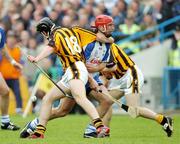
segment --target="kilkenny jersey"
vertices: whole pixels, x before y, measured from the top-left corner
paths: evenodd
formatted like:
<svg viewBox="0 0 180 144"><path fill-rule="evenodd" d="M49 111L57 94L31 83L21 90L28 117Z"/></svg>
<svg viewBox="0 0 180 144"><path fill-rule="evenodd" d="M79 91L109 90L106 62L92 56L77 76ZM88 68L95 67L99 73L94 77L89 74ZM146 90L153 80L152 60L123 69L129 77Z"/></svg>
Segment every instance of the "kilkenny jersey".
<svg viewBox="0 0 180 144"><path fill-rule="evenodd" d="M85 62L85 60L83 52L83 46L84 46L93 41L96 39L96 35L90 31L86 30L82 28L77 27L69 28L59 28L61 27L54 29L54 30L51 34L49 42L50 47L54 47L56 53L59 57L62 63L64 69L65 69L70 66L77 61L81 61Z"/></svg>
<svg viewBox="0 0 180 144"><path fill-rule="evenodd" d="M112 54L114 58L114 62L117 64L117 68L115 72L112 72L112 75L117 79L121 78L126 72L129 68L132 68L135 64L131 59L118 45L114 44L112 44L111 49Z"/></svg>

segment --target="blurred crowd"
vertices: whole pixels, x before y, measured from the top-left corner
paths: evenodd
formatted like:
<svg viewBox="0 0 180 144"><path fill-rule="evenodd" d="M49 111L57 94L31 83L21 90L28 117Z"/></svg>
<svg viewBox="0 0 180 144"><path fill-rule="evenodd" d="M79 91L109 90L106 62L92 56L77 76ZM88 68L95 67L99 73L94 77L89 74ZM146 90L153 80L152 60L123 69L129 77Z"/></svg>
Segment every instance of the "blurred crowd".
<svg viewBox="0 0 180 144"><path fill-rule="evenodd" d="M41 50L46 41L40 34L36 32L36 25L38 21L42 18L46 16L50 17L53 22L57 25L64 27L79 26L90 30L96 16L100 14L105 14L110 15L113 17L115 25L115 31L119 31L126 37L131 35L137 32L145 30L176 16L180 15L180 9L179 0L153 0L149 1L145 0L5 0L0 0L0 27L4 28L7 34L7 47L12 50L12 56L16 57L16 60L21 61L24 65L24 69L23 74L27 79L29 86L33 86L37 77L38 73L35 72L35 67L27 62L26 54L30 54L36 56ZM56 81L62 74L61 64L53 54L51 57L45 60L46 61L41 63L43 67ZM158 29L140 40L145 40L149 39L153 37L159 33ZM174 29L178 26L178 22L176 25L170 25L164 29L168 31ZM126 45L122 45L123 49L133 45L136 41ZM16 100L21 102L17 104L17 108L21 108L22 104L21 99ZM7 79L13 79L11 74L5 78ZM153 41L152 43L148 43L148 46L151 46L155 44ZM0 58L0 67L2 62L1 57ZM16 79L21 75L18 73ZM22 56L18 57L20 52Z"/></svg>

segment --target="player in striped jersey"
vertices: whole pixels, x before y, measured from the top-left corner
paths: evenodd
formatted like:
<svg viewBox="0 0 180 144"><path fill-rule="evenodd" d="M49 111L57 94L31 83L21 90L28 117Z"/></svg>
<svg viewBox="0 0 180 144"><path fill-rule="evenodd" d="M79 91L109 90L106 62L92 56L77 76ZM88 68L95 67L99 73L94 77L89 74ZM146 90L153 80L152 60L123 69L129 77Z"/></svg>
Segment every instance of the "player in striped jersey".
<svg viewBox="0 0 180 144"><path fill-rule="evenodd" d="M61 81L57 83L65 92L69 94L71 93L76 103L80 105L86 112L91 118L93 123L97 130L98 137L104 137L105 132L109 132L109 129L103 126L102 120L100 119L99 115L94 106L86 97L85 85L88 80L88 72L86 68L84 63L85 61L82 49L83 46L95 40L96 40L96 35L93 33L84 29L77 27L71 28L67 28L55 27L54 23L50 19L46 17L46 18L41 19L37 26L37 30L45 36L49 41L48 45L37 57L29 56L28 55L28 59L32 62L37 62L53 53L53 52L57 54L62 62L65 73L63 76ZM54 100L63 98L65 97L62 92L60 92L55 86L47 93L43 99L41 107L39 119L39 123L36 128L35 132L31 136L31 138L43 138L47 123L50 117L52 104Z"/></svg>
<svg viewBox="0 0 180 144"><path fill-rule="evenodd" d="M172 118L164 116L165 115L159 114L158 114L147 108L139 106L139 94L140 96L142 86L144 82L143 74L133 61L125 53L118 45L114 44L112 44L111 48L112 54L114 57L114 62L117 66L117 67L116 71L110 73L108 72L103 72L103 70L102 69L102 73L105 77L107 74L107 76L111 75L112 79L109 80L109 84L108 89L110 90L110 94L118 99L122 96L124 95L126 99L127 105L133 106L137 108L137 112L136 117L143 117L149 119L155 120L156 121L163 126L163 128L167 134L168 138L169 137L171 136L173 131Z"/></svg>
<svg viewBox="0 0 180 144"><path fill-rule="evenodd" d="M102 62L103 61L107 61L107 59L109 59L110 45L110 44L99 43L94 40L93 42L88 44L83 48L84 50L84 55L87 63L91 64L96 65ZM69 113L75 103L73 99L67 98L65 98L61 100L61 104L59 108L57 109L53 109L53 111L51 113L50 119L53 119L58 117L62 117ZM39 122L39 120L40 119L36 118L34 120L29 123L26 126L22 131L20 135L21 138L25 138L29 136L29 134L33 132ZM101 93L95 93L101 96L96 96L99 98L100 104L102 106L100 106L98 111L102 111L100 113L100 116L103 116L106 111L108 110L112 103L107 100L108 99L107 97L103 97ZM113 42L113 39L111 37L107 38L102 35L98 33L97 36L98 34L99 41L103 41L111 43ZM98 84L101 84L101 82L98 77L98 73L93 75ZM86 84L86 90L87 94L91 91L90 84ZM95 129L94 135L97 136L96 131ZM114 28L111 28L112 30L113 32ZM103 86L101 86L101 89L103 89ZM82 30L86 32L86 30L83 30L82 28ZM91 79L92 81L94 80L92 79ZM78 29L80 29L79 27Z"/></svg>
<svg viewBox="0 0 180 144"><path fill-rule="evenodd" d="M94 66L95 65L91 65L87 68L89 69L97 71L101 71L102 74L109 79L109 83L108 88L110 90L110 94L117 99L125 95L126 101L127 101L127 105L133 106L137 108L137 117L139 116L157 121L159 123L163 126L163 128L167 134L169 138L172 134L173 128L172 123L172 119L161 114L158 114L147 108L139 106L138 102L140 93L141 93L141 89L144 82L143 74L140 70L127 54L117 45L112 43L111 48L111 53L109 54L112 54L114 58L114 62L113 60L112 65L116 65L116 70L112 72L107 71L107 64L100 63L104 66L104 70L100 65Z"/></svg>

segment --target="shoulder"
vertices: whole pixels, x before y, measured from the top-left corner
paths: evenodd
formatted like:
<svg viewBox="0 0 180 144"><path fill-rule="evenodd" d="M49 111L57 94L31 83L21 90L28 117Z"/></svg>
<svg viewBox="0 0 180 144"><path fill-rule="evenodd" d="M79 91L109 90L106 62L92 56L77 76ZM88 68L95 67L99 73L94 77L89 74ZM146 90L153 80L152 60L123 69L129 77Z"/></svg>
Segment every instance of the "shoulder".
<svg viewBox="0 0 180 144"><path fill-rule="evenodd" d="M5 30L0 27L0 33L4 33L5 35Z"/></svg>
<svg viewBox="0 0 180 144"><path fill-rule="evenodd" d="M85 29L78 26L74 26L73 28L72 26L72 30L74 30L78 32L91 33L89 34L96 35L91 29Z"/></svg>

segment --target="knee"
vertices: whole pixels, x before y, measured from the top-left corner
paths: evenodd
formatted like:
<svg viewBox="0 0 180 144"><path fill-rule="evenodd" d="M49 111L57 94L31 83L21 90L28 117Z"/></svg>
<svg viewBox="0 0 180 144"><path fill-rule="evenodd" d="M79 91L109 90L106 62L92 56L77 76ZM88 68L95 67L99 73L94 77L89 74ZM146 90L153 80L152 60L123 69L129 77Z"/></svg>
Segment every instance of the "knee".
<svg viewBox="0 0 180 144"><path fill-rule="evenodd" d="M136 106L137 107L133 107L129 108L128 113L129 111L130 116L133 118L138 118L140 115L140 107Z"/></svg>
<svg viewBox="0 0 180 144"><path fill-rule="evenodd" d="M103 98L102 100L101 98L100 104L102 104L108 107L110 107L113 103L113 101L107 98Z"/></svg>
<svg viewBox="0 0 180 144"><path fill-rule="evenodd" d="M71 111L68 109L61 109L63 110L58 110L55 115L57 116L55 117L64 117Z"/></svg>
<svg viewBox="0 0 180 144"><path fill-rule="evenodd" d="M10 89L9 88L5 88L2 92L2 97L8 97L10 92Z"/></svg>
<svg viewBox="0 0 180 144"><path fill-rule="evenodd" d="M43 103L47 103L51 102L52 104L53 100L50 96L44 96L42 100Z"/></svg>

